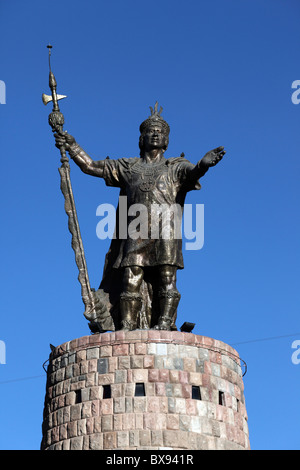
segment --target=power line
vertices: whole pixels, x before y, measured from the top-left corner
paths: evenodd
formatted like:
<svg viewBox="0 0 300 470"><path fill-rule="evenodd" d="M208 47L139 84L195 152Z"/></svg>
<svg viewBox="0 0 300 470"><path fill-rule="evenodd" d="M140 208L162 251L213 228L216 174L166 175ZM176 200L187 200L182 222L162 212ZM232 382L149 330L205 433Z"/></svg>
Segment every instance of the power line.
<svg viewBox="0 0 300 470"><path fill-rule="evenodd" d="M245 344L260 342L268 341L285 338L292 337L298 335L300 336L300 332L296 333L285 335L276 336L256 339L244 341L243 342L229 343L230 346L233 346ZM26 377L4 381L0 381L0 385L17 382L31 380L39 378L43 378L46 376L44 375L38 375L36 376Z"/></svg>
<svg viewBox="0 0 300 470"><path fill-rule="evenodd" d="M1 380L0 385L10 383L22 381L33 380L31 379L41 378L45 378L45 375L37 375L39 376L23 377L24 378L11 379L6 381L2 381Z"/></svg>
<svg viewBox="0 0 300 470"><path fill-rule="evenodd" d="M293 334L285 335L270 337L258 339L255 339L241 342L231 343L230 342L230 346L234 346L244 344L259 342L268 341L272 340L279 339L296 336L296 335L300 335L300 333L295 333Z"/></svg>

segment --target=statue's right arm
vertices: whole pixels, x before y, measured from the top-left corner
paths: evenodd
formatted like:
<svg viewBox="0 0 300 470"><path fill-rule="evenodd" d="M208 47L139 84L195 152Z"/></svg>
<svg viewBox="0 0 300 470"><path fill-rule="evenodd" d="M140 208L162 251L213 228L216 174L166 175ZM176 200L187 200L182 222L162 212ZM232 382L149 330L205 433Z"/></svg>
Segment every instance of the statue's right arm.
<svg viewBox="0 0 300 470"><path fill-rule="evenodd" d="M99 177L103 177L104 171L104 164L105 166L104 160L95 161L76 143L71 145L69 151L70 156L83 172L90 175Z"/></svg>
<svg viewBox="0 0 300 470"><path fill-rule="evenodd" d="M94 176L103 177L104 171L104 160L95 161L81 148L75 140L74 137L67 133L61 135L57 134L54 135L56 142L56 147L60 148L60 147L64 146L65 150L69 152L70 156L74 161L80 168L84 173Z"/></svg>

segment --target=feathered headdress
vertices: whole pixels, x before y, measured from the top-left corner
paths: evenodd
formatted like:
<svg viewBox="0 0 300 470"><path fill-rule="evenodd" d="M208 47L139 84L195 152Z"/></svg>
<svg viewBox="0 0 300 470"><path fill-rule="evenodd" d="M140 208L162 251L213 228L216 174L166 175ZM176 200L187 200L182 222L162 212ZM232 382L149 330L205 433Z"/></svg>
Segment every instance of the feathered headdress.
<svg viewBox="0 0 300 470"><path fill-rule="evenodd" d="M154 108L150 107L151 114L145 121L144 120L140 126L140 134L144 134L148 127L155 125L157 125L161 126L163 130L166 135L169 135L170 131L170 128L167 122L162 118L161 114L163 110L162 106L158 112L158 102L156 102Z"/></svg>

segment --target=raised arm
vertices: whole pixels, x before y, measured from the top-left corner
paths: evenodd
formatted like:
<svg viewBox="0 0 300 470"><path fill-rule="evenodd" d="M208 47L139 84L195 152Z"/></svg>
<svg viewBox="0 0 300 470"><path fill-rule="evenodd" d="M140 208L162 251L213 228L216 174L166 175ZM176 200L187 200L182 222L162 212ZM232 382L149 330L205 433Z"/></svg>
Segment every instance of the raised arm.
<svg viewBox="0 0 300 470"><path fill-rule="evenodd" d="M223 146L217 148L206 153L204 157L199 161L191 171L190 174L190 178L193 180L197 180L203 176L204 176L210 167L214 166L222 159L226 152L225 151Z"/></svg>
<svg viewBox="0 0 300 470"><path fill-rule="evenodd" d="M55 134L56 147L60 148L62 145L69 152L70 156L83 172L90 175L99 177L103 177L104 167L104 160L95 161L78 145L73 136L67 133L65 133L62 135Z"/></svg>

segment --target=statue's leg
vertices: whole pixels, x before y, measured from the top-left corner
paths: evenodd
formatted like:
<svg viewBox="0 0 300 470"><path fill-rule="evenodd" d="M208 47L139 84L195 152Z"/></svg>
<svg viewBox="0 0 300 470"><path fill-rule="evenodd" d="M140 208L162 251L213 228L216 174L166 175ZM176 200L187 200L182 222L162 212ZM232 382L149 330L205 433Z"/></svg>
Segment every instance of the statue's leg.
<svg viewBox="0 0 300 470"><path fill-rule="evenodd" d="M157 329L170 330L173 323L175 323L176 317L176 313L179 302L181 297L176 287L176 278L177 266L165 265L159 268L159 272L160 288L158 294L160 310L160 315L158 320L158 324L153 328Z"/></svg>
<svg viewBox="0 0 300 470"><path fill-rule="evenodd" d="M121 322L122 330L133 330L137 328L137 318L142 306L142 297L140 294L140 289L143 278L143 269L138 266L133 266L131 267L126 267L124 271L123 282L123 290L120 296L120 304Z"/></svg>

